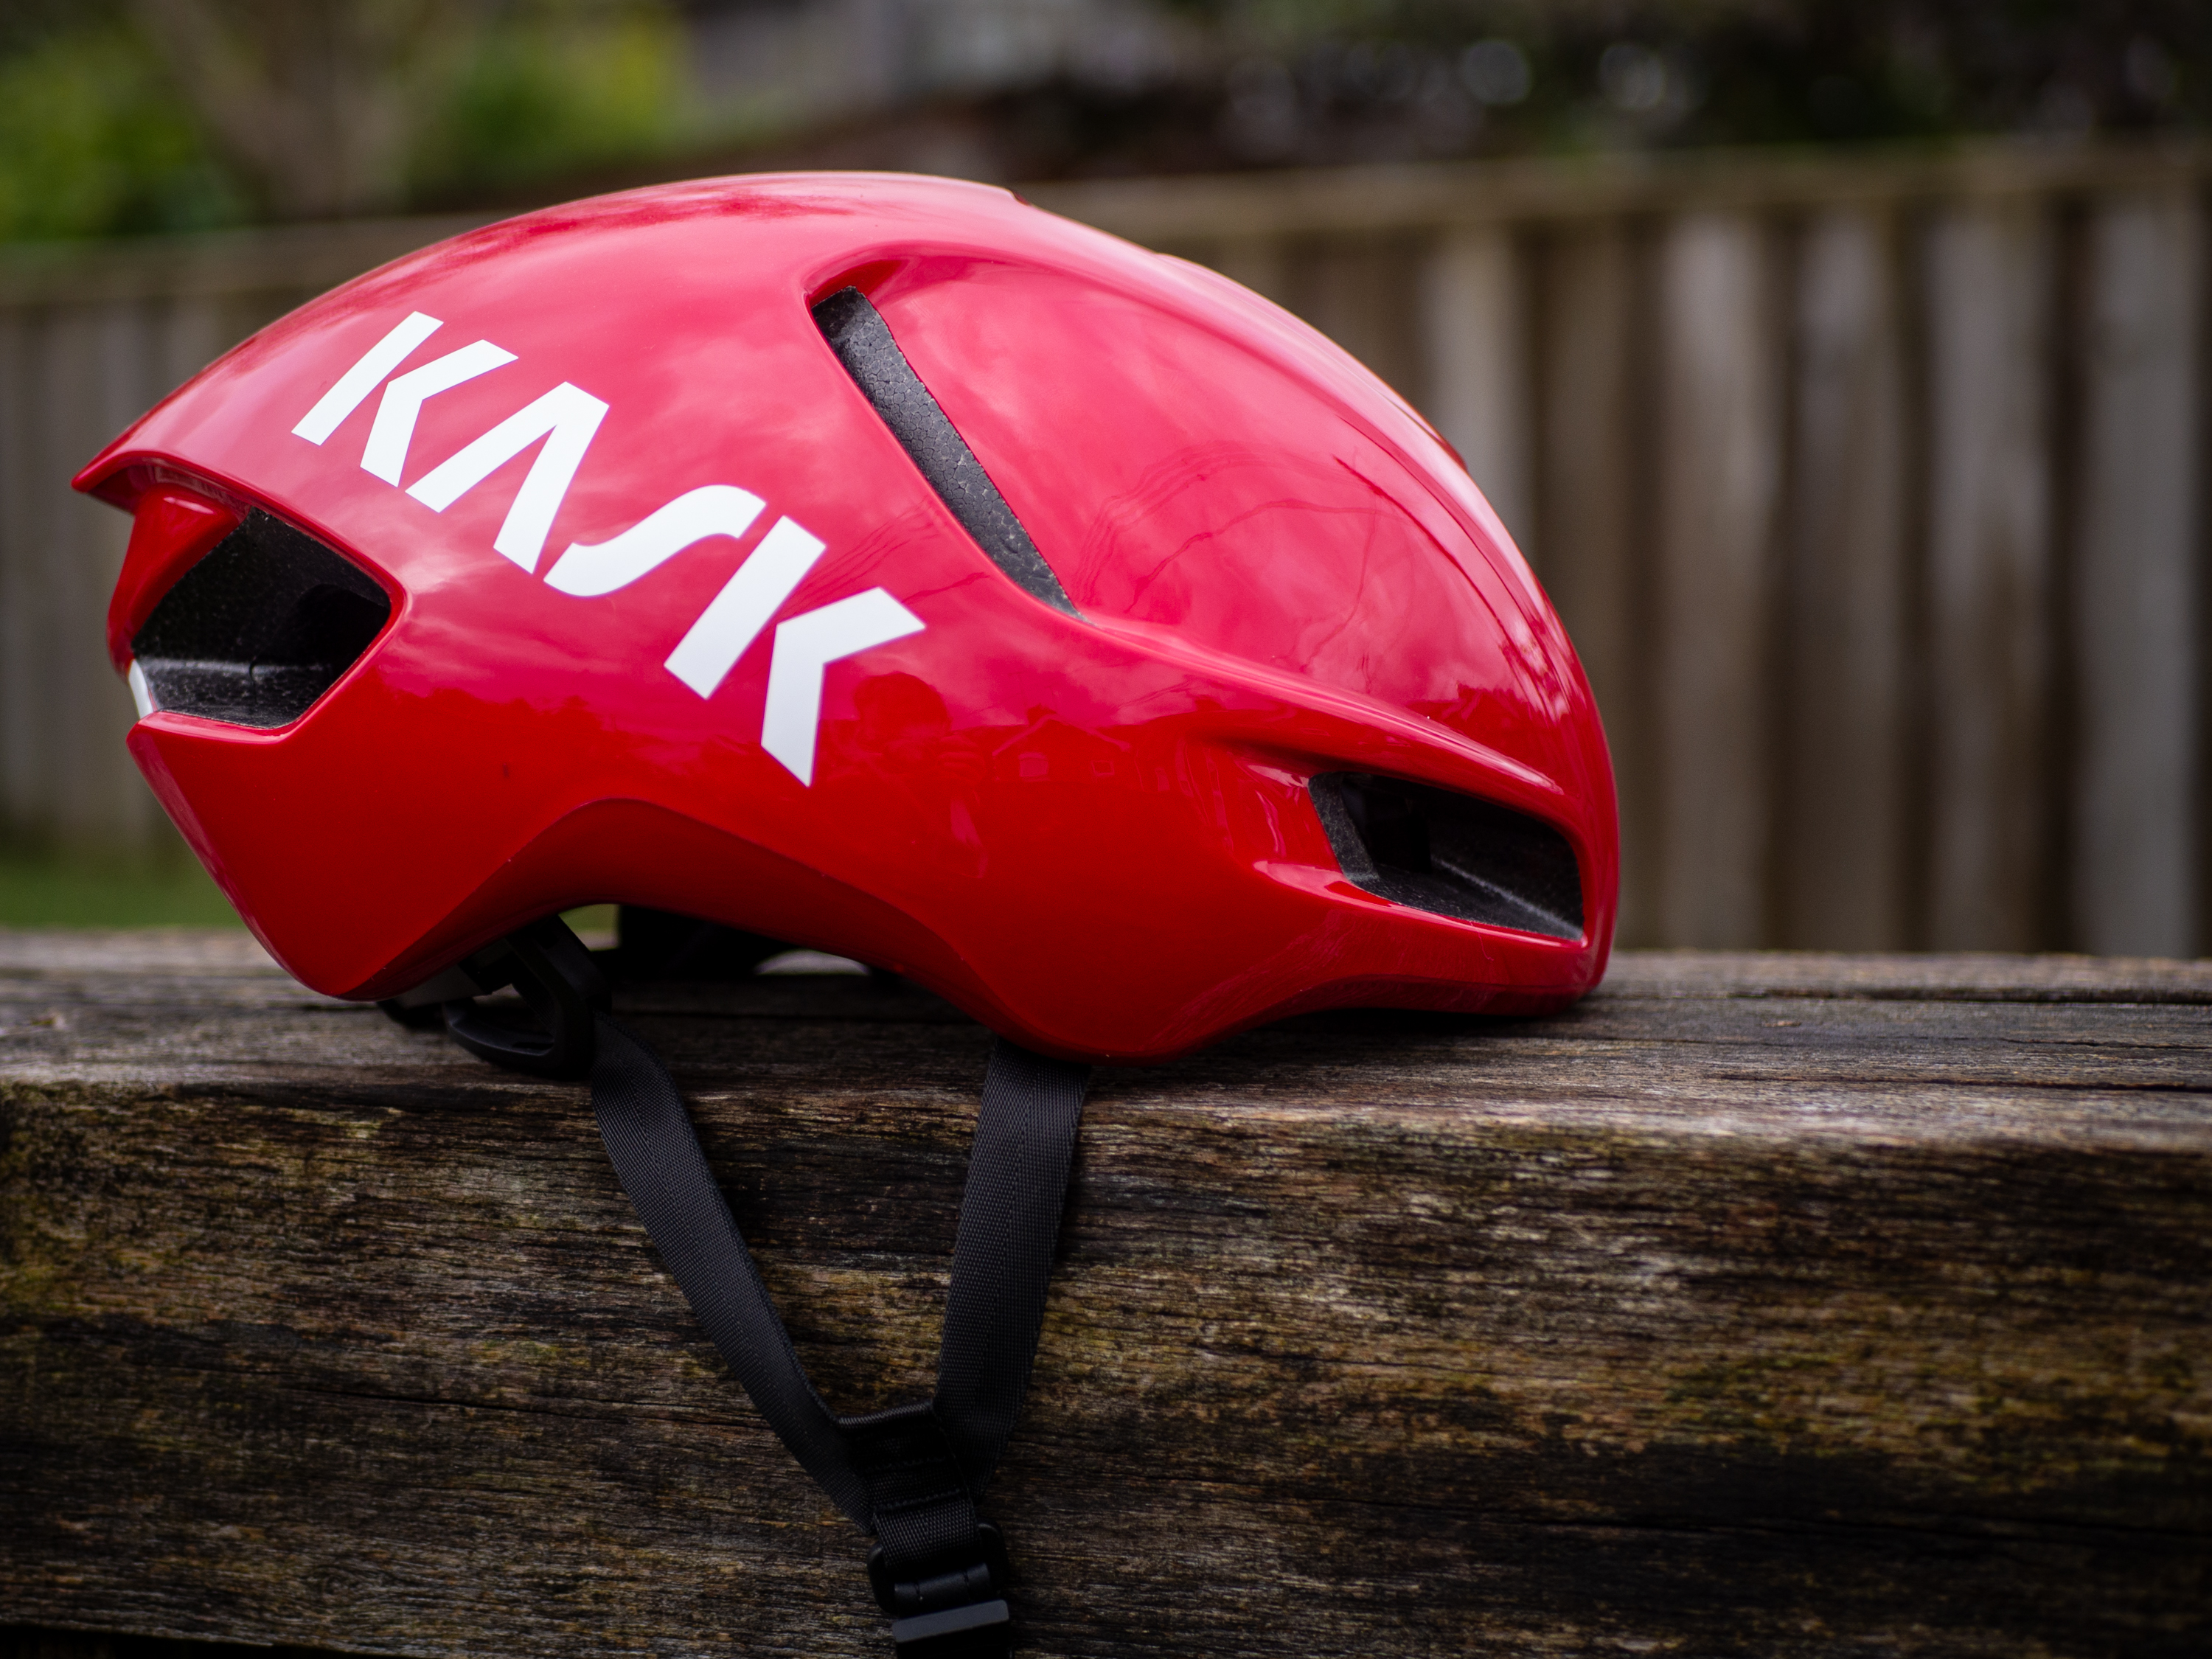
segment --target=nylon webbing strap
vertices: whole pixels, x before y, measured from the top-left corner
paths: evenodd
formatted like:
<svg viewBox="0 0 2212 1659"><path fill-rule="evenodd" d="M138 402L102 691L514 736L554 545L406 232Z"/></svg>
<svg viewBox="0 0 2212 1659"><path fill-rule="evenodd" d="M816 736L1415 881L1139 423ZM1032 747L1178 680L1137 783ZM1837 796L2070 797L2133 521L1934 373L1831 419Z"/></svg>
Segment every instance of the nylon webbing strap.
<svg viewBox="0 0 2212 1659"><path fill-rule="evenodd" d="M974 1509L1018 1418L1035 1356L1089 1069L1043 1058L1000 1040L987 1072L963 1202L933 1401L858 1418L835 1415L809 1382L702 1150L682 1099L658 1056L616 1023L600 1016L592 1083L595 1116L621 1183L697 1317L771 1427L841 1509L879 1542L869 1571L903 1654L955 1659L1008 1651L1003 1546Z"/></svg>

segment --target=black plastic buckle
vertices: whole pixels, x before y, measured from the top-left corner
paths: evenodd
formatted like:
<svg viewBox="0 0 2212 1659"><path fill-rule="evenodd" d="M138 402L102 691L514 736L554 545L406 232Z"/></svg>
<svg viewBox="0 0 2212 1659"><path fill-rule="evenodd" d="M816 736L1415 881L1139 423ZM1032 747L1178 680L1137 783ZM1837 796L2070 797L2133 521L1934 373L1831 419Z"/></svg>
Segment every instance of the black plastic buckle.
<svg viewBox="0 0 2212 1659"><path fill-rule="evenodd" d="M984 1659L1012 1651L1012 1615L1003 1593L1012 1577L1003 1534L994 1524L985 1520L977 1524L975 1559L953 1563L914 1580L894 1580L883 1545L874 1547L867 1559L868 1577L878 1604L893 1620L891 1634L900 1659Z"/></svg>

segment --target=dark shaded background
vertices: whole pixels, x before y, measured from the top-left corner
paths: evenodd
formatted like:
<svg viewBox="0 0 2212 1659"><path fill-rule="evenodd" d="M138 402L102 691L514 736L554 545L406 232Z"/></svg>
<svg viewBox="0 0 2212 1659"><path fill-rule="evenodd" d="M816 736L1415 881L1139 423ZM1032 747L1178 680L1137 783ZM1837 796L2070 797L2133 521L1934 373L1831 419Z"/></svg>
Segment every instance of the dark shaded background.
<svg viewBox="0 0 2212 1659"><path fill-rule="evenodd" d="M2203 126L2212 108L2212 7L2184 0L10 0L0 12L0 237L19 240L141 233L384 212L512 208L672 176L782 166L889 167L1011 181L1647 147L1862 143L2009 134L2041 144Z"/></svg>

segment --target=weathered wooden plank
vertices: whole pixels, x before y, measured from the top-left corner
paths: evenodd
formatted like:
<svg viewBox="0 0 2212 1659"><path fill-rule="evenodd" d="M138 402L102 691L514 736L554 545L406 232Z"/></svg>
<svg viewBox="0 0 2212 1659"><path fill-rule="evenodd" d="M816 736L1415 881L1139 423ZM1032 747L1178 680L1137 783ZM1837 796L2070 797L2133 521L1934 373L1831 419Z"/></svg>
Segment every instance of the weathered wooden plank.
<svg viewBox="0 0 2212 1659"><path fill-rule="evenodd" d="M1426 380L1415 392L1437 429L1459 451L1478 486L1525 553L1534 553L1535 528L1532 473L1534 425L1526 340L1528 327L1519 249L1510 233L1491 229L1447 234L1429 252L1421 269L1420 333Z"/></svg>
<svg viewBox="0 0 2212 1659"><path fill-rule="evenodd" d="M1843 208L1817 217L1805 232L1798 255L1794 389L1796 434L1778 688L1786 714L1781 763L1778 939L1784 945L1831 950L1898 950L1913 942L1908 910L1907 600L1905 451L1909 422L1891 227L1880 215Z"/></svg>
<svg viewBox="0 0 2212 1659"><path fill-rule="evenodd" d="M2102 203L2089 221L2082 471L2070 611L2079 701L2072 807L2071 937L2088 950L2188 957L2199 950L2201 629L2202 313L2205 303L2202 208L2192 193Z"/></svg>
<svg viewBox="0 0 2212 1659"><path fill-rule="evenodd" d="M1622 886L1617 936L1626 945L1647 945L1661 938L1656 915L1656 734L1649 709L1650 577L1647 480L1640 471L1639 382L1649 383L1651 366L1638 345L1650 331L1638 325L1642 272L1627 228L1617 221L1553 239L1540 251L1536 301L1540 360L1536 514L1542 539L1534 553L1541 579L1569 630L1600 706L1613 759L1622 834Z"/></svg>
<svg viewBox="0 0 2212 1659"><path fill-rule="evenodd" d="M2212 1227L2211 967L2057 960L1628 957L1600 996L1551 1022L1334 1015L1250 1034L1177 1066L1100 1074L1032 1403L991 1504L1018 1543L1036 1650L1049 1653L1832 1652L1846 1644L1948 1654L2183 1652L2212 1632ZM0 1605L11 1620L407 1653L878 1652L847 1531L750 1416L662 1278L596 1147L581 1091L495 1075L438 1041L300 992L239 939L185 936L135 970L131 946L0 934ZM624 1014L668 1054L806 1356L834 1399L854 1407L925 1380L983 1035L932 999L855 981L635 992Z"/></svg>
<svg viewBox="0 0 2212 1659"><path fill-rule="evenodd" d="M1743 216L1689 216L1667 227L1657 253L1659 342L1655 637L1660 935L1669 943L1693 946L1753 946L1766 940L1772 809L1771 696L1777 574L1775 535L1781 483L1780 391L1769 243L1760 222Z"/></svg>
<svg viewBox="0 0 2212 1659"><path fill-rule="evenodd" d="M1927 943L1939 949L2029 949L2048 942L2052 707L2048 617L2051 596L2050 381L2053 271L2050 225L2036 205L1953 209L1936 219L1928 237L1929 803Z"/></svg>

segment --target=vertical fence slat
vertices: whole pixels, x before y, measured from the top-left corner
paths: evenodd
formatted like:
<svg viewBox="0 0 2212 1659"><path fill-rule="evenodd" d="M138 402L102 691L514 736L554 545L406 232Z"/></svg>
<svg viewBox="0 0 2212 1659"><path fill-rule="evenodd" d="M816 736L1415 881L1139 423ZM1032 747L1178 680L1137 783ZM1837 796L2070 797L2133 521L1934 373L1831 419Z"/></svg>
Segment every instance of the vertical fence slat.
<svg viewBox="0 0 2212 1659"><path fill-rule="evenodd" d="M1650 533L1638 515L1635 321L1638 289L1634 246L1625 226L1616 220L1559 234L1540 252L1538 285L1537 544L1531 551L1536 568L1573 641L1600 706L1613 759L1622 830L1622 888L1618 935L1623 944L1650 943L1660 938L1655 910L1656 830L1649 767L1653 736L1646 690L1648 618L1644 607Z"/></svg>
<svg viewBox="0 0 2212 1659"><path fill-rule="evenodd" d="M1430 420L1465 459L1470 474L1517 543L1527 551L1534 542L1530 461L1532 424L1523 343L1527 330L1515 237L1504 229L1455 231L1441 239L1423 264L1420 299L1427 383L1415 390Z"/></svg>
<svg viewBox="0 0 2212 1659"><path fill-rule="evenodd" d="M1906 552L1903 373L1891 238L1884 216L1868 210L1839 210L1819 216L1806 230L1797 265L1795 442L1779 688L1788 720L1783 737L1778 942L1789 946L1892 951L1906 945L1905 738Z"/></svg>
<svg viewBox="0 0 2212 1659"><path fill-rule="evenodd" d="M82 497L64 495L48 547L50 590L70 623L46 640L45 684L52 688L56 744L51 782L54 833L72 850L127 848L144 826L141 810L146 793L124 743L135 711L101 648L100 622L120 566L130 525L112 508ZM71 329L87 355L70 368L94 371L76 386L52 430L58 451L51 458L52 476L61 484L149 403L155 339L144 303L123 302L85 308Z"/></svg>
<svg viewBox="0 0 2212 1659"><path fill-rule="evenodd" d="M1424 379L1413 250L1401 236L1376 236L1357 241L1334 240L1301 246L1289 284L1295 312L1347 350L1402 396L1417 396Z"/></svg>
<svg viewBox="0 0 2212 1659"><path fill-rule="evenodd" d="M2051 655L2046 639L2051 574L2048 373L2053 260L2051 228L2034 204L1953 208L1931 226L1928 246L1929 388L1929 802L1928 944L1936 948L2033 950L2046 943Z"/></svg>
<svg viewBox="0 0 2212 1659"><path fill-rule="evenodd" d="M1659 248L1658 595L1653 621L1658 648L1660 926L1667 940L1687 946L1734 947L1764 943L1770 810L1769 735L1773 527L1779 487L1779 398L1770 307L1768 239L1752 216L1689 215L1667 228Z"/></svg>
<svg viewBox="0 0 2212 1659"><path fill-rule="evenodd" d="M2083 949L2106 953L2191 956L2197 950L2197 477L2200 451L2196 378L2203 261L2199 206L2188 195L2101 204L2089 222L2082 471L2071 608L2078 702L2070 890L2072 932Z"/></svg>
<svg viewBox="0 0 2212 1659"><path fill-rule="evenodd" d="M1286 250L1280 237L1237 237L1217 244L1205 262L1224 275L1281 306L1289 307L1291 298Z"/></svg>
<svg viewBox="0 0 2212 1659"><path fill-rule="evenodd" d="M0 830L19 835L27 830L41 805L38 757L40 695L33 656L36 635L55 620L40 606L32 557L41 519L51 507L52 493L38 474L35 400L31 393L40 353L40 313L33 307L17 306L0 314Z"/></svg>

